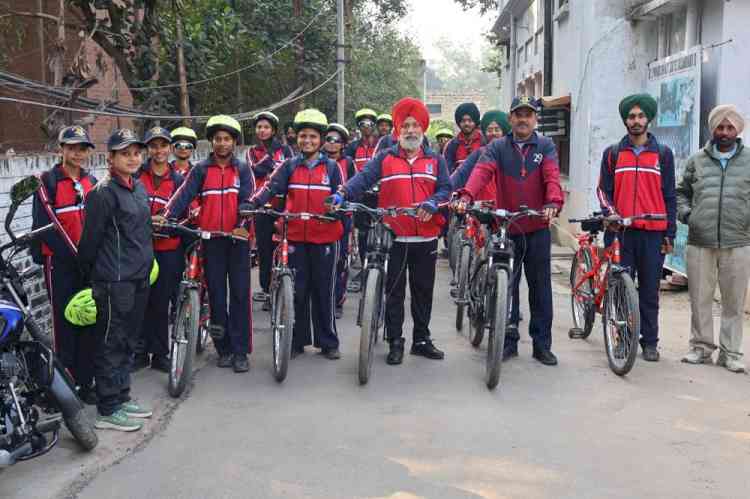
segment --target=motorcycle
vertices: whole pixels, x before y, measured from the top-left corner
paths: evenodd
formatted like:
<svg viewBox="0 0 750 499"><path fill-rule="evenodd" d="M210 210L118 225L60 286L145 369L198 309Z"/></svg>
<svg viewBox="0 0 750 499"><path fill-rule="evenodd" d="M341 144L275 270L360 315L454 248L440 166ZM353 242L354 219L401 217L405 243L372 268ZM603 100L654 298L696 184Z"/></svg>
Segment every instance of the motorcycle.
<svg viewBox="0 0 750 499"><path fill-rule="evenodd" d="M13 265L13 257L26 248L42 234L54 229L52 224L18 236L13 233L11 225L18 207L40 187L40 180L33 176L20 181L11 188L11 203L5 219L5 228L10 241L0 247L0 469L46 454L55 446L63 423L83 449L90 451L98 445L98 437L84 410L84 406L78 397L72 381L52 351L49 340L31 314L23 282L33 277L39 269L21 272ZM22 338L24 330L28 331L30 339Z"/></svg>

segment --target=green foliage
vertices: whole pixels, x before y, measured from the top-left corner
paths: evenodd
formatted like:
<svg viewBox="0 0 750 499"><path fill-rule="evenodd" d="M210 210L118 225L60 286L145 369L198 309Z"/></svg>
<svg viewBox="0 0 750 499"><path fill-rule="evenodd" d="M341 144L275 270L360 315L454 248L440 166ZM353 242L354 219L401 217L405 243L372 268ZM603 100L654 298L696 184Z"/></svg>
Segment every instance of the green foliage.
<svg viewBox="0 0 750 499"><path fill-rule="evenodd" d="M488 13L497 12L499 5L499 0L454 0L465 10L469 10L478 7L481 14L484 15Z"/></svg>

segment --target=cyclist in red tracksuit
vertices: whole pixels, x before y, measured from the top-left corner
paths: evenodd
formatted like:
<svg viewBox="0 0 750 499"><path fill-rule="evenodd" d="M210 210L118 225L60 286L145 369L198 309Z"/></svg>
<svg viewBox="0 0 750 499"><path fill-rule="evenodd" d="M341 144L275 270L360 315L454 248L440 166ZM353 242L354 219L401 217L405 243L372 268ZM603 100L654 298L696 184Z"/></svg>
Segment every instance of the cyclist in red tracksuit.
<svg viewBox="0 0 750 499"><path fill-rule="evenodd" d="M290 220L288 225L289 263L295 274L294 295L295 317L292 351L294 357L304 352L304 347L312 343L321 349L321 353L328 359L335 360L340 358L339 344L334 315L334 288L336 264L338 260L338 242L344 233L341 221L330 222L312 219L308 220ZM286 195L286 211L293 213L325 214L324 200L338 189L342 182L341 173L337 164L321 152L322 139L328 127L327 117L316 109L306 109L296 114L294 122L301 154L286 162L273 174L269 182L253 196L249 206L254 209L264 204L273 196L281 194ZM314 341L310 341L310 321L312 317Z"/></svg>
<svg viewBox="0 0 750 499"><path fill-rule="evenodd" d="M201 207L197 222L200 229L205 231L231 233L244 241L228 237L207 240L202 243L205 275L208 288L212 330L217 327L223 330L223 334L214 336L214 344L220 356L217 365L222 368L232 367L236 373L249 371L247 355L252 349L252 319L250 301L250 268L247 224L239 217L239 205L250 198L255 189L253 175L245 163L234 156L234 150L242 132L240 124L230 116L220 115L209 119L206 128L207 137L212 144L213 152L206 160L196 165L169 202L165 214L165 218L176 218L183 214L194 198L200 197ZM227 295L227 284L229 288L229 301Z"/></svg>
<svg viewBox="0 0 750 499"><path fill-rule="evenodd" d="M86 286L77 263L78 245L84 225L84 200L97 181L83 166L88 159L95 146L82 126L71 126L63 129L58 136L62 155L62 161L41 175L42 185L33 198L32 225L33 230L53 222L56 229L43 235L40 243L32 247L32 256L35 262L44 266L46 287L52 308L52 323L53 347L63 365L71 374L77 386L82 400L90 404L97 403L93 386L93 356L95 348L95 333L93 328L74 326L64 318L64 310L71 297Z"/></svg>
<svg viewBox="0 0 750 499"><path fill-rule="evenodd" d="M136 369L149 365L154 369L166 372L170 371L168 330L169 326L169 309L170 301L178 287L184 265L184 249L179 236L166 237L155 237L153 241L154 255L159 267L159 275L150 290L140 337L139 346L134 363ZM150 156L136 176L144 186L149 199L151 215L161 215L165 210L167 203L183 182L184 178L172 168L168 162L172 137L166 129L156 126L147 131L144 139Z"/></svg>
<svg viewBox="0 0 750 499"><path fill-rule="evenodd" d="M453 173L471 154L487 143L479 127L480 123L480 112L475 103L463 103L456 108L455 113L455 121L460 129L458 135L451 139L445 147L444 154L450 174Z"/></svg>
<svg viewBox="0 0 750 499"><path fill-rule="evenodd" d="M256 143L249 148L246 154L246 162L253 172L257 189L262 188L267 182L273 172L282 164L293 156L291 148L282 144L275 136L279 125L279 119L274 113L264 111L255 115L253 119ZM253 300L263 302L263 311L270 311L270 299L269 292L273 251L276 245L273 241L273 225L275 221L274 217L263 215L255 217L255 237L258 254L260 290L254 294ZM281 207L283 200L279 199L273 201L276 209Z"/></svg>
<svg viewBox="0 0 750 499"><path fill-rule="evenodd" d="M446 220L437 212L439 204L448 200L451 188L445 161L439 154L422 147L423 136L429 125L429 113L425 105L417 99L404 98L393 107L394 126L400 143L379 154L332 199L334 205L339 204L345 199L356 199L377 182L381 183L378 201L379 207L419 207L418 219L402 215L387 221L397 236L390 251L386 282L387 294L385 328L390 347L387 363L398 364L402 363L404 346L403 331L405 291L408 270L411 299L411 310L414 324L411 354L441 360L445 355L434 346L430 338L429 325L431 314L437 255L437 239Z"/></svg>
<svg viewBox="0 0 750 499"><path fill-rule="evenodd" d="M341 154L349 139L349 132L344 126L337 123L333 123L328 127L323 148L327 156L338 164L343 183L356 174L353 159ZM343 305L346 299L347 284L349 273L346 264L349 248L349 241L352 224L351 216L345 216L342 221L344 225L344 232L339 243L339 259L337 265L337 276L335 286L336 319L342 318L343 313Z"/></svg>

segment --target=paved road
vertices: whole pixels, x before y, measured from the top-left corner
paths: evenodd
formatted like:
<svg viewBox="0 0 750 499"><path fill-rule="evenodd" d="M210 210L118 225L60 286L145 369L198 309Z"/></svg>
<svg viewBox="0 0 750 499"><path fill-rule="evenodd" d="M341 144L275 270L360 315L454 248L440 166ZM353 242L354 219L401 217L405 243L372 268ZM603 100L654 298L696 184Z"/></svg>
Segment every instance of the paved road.
<svg viewBox="0 0 750 499"><path fill-rule="evenodd" d="M678 362L685 345L689 317L686 294L664 296L662 363L650 364L639 360L630 376L619 379L608 370L598 327L588 342L567 339L570 316L562 279L555 286L555 349L562 363L557 367L545 367L530 358L531 344L526 336L521 344L521 356L505 365L499 389L490 393L482 383L484 350L476 351L453 328L453 307L448 297L446 263L442 259L432 328L437 344L448 352L441 363L407 355L402 367L385 366L382 344L370 384L360 388L356 375L358 334L351 321L355 300L350 300L340 328L343 358L335 363L311 352L293 361L287 381L279 386L271 376L269 334L262 329L257 333L251 373L241 376L209 366L198 372L192 392L147 445L97 475L76 492L79 498L354 498L634 498L730 498L745 497L750 486L750 378L712 366L688 366ZM257 313L258 325L267 326L267 315Z"/></svg>

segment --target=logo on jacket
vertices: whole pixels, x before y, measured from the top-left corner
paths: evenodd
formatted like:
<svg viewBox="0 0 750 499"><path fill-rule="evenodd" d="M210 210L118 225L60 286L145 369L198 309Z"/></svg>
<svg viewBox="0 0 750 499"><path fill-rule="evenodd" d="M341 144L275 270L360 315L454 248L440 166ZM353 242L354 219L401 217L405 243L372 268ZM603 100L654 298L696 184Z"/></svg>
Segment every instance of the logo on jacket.
<svg viewBox="0 0 750 499"><path fill-rule="evenodd" d="M234 183L234 188L240 189L240 182L239 178L235 178Z"/></svg>
<svg viewBox="0 0 750 499"><path fill-rule="evenodd" d="M324 175L321 182L322 185L328 185L330 184L330 180L328 175L326 174L324 174Z"/></svg>
<svg viewBox="0 0 750 499"><path fill-rule="evenodd" d="M537 153L533 155L533 160L537 165L541 163L543 159L543 154L541 153Z"/></svg>
<svg viewBox="0 0 750 499"><path fill-rule="evenodd" d="M434 170L433 165L432 163L427 163L426 166L425 170L427 174L432 175L434 174Z"/></svg>

